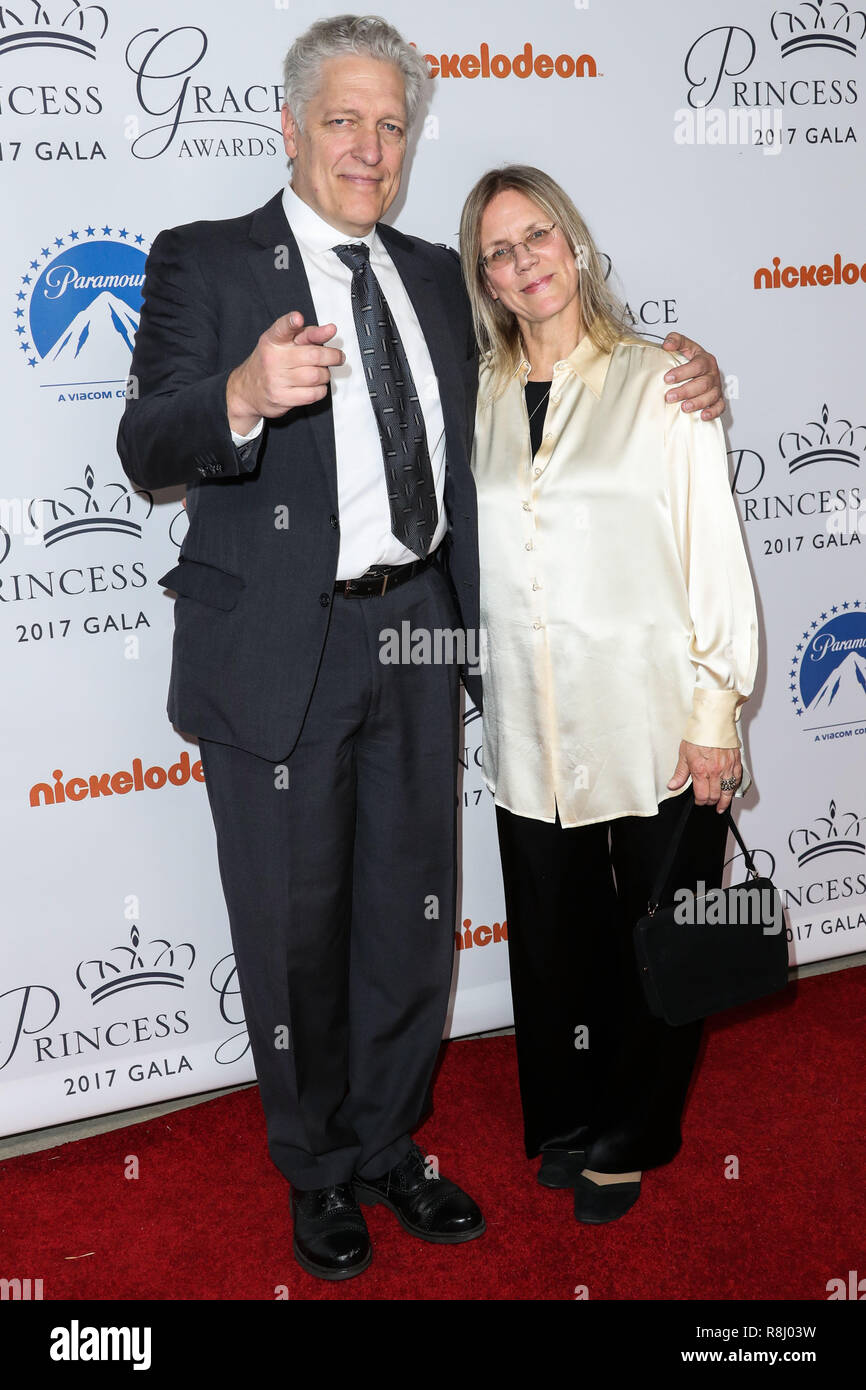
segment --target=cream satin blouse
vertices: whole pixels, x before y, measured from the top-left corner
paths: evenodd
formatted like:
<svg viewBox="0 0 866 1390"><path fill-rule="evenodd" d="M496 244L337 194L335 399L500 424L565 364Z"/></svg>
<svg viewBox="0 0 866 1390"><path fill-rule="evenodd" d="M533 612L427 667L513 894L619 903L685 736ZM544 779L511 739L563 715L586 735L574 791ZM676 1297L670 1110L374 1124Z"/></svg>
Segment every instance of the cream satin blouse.
<svg viewBox="0 0 866 1390"><path fill-rule="evenodd" d="M569 358L555 364L541 447L533 460L523 386L530 368L522 361L502 394L492 400L489 369L481 369L473 459L479 506L482 629L486 629L487 655L483 677L485 778L498 804L521 816L574 826L627 815L654 816L676 766L681 739L715 747L741 747L737 726L741 705L753 689L758 651L755 597L728 477L724 434L719 421L705 422L664 401L664 373L681 360L651 344L623 343L604 354L585 335Z"/></svg>

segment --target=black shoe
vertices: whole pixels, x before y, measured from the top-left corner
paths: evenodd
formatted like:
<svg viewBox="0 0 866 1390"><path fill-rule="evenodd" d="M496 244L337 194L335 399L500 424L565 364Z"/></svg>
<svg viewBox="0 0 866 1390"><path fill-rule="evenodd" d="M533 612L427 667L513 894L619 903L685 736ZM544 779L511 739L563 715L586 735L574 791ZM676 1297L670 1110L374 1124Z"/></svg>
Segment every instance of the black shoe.
<svg viewBox="0 0 866 1390"><path fill-rule="evenodd" d="M574 1211L577 1221L587 1224L603 1224L619 1219L637 1202L641 1191L641 1181L599 1185L581 1174L576 1179L574 1191Z"/></svg>
<svg viewBox="0 0 866 1390"><path fill-rule="evenodd" d="M414 1144L406 1157L381 1177L374 1179L358 1177L354 1179L355 1192L363 1205L371 1206L381 1203L393 1210L405 1230L425 1240L436 1243L459 1243L471 1240L484 1233L486 1226L477 1204L454 1183L446 1178L428 1176L424 1156Z"/></svg>
<svg viewBox="0 0 866 1390"><path fill-rule="evenodd" d="M586 1165L586 1150L580 1149L571 1151L560 1149L542 1150L541 1163L537 1173L537 1182L546 1188L559 1189L573 1188L577 1177Z"/></svg>
<svg viewBox="0 0 866 1390"><path fill-rule="evenodd" d="M372 1250L366 1224L350 1184L346 1183L318 1189L301 1190L292 1188L291 1209L294 1226L294 1253L298 1262L307 1273L328 1280L340 1280L350 1278L366 1269L371 1264Z"/></svg>

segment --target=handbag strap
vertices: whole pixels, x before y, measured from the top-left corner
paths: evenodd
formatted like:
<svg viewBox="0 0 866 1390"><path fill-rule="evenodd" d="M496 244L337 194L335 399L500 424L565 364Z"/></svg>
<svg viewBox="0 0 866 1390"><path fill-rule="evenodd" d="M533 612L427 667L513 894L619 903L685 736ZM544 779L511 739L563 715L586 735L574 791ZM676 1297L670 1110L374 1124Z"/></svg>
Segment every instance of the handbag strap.
<svg viewBox="0 0 866 1390"><path fill-rule="evenodd" d="M648 911L650 916L654 915L666 887L685 826L695 803L693 795L687 795L685 804L661 867L658 872L648 904ZM724 813L728 826L743 853L748 873L756 880L759 876L751 855L744 842L728 808Z"/></svg>

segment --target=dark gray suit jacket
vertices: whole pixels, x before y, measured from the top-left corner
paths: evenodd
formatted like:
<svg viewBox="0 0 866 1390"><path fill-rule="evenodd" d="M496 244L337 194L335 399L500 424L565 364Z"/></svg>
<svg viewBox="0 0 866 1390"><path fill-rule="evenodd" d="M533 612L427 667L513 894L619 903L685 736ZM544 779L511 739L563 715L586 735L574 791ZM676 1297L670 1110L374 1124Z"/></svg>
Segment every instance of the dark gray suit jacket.
<svg viewBox="0 0 866 1390"><path fill-rule="evenodd" d="M118 431L118 450L126 474L148 490L186 483L189 526L177 566L159 581L177 593L168 714L179 729L277 761L289 754L296 741L312 691L326 634L340 544L334 431L330 397L266 423L258 439L237 448L232 441L225 404L226 379L276 318L299 309L306 323L317 322L305 270L277 193L264 207L236 219L190 224L159 233L148 258L141 318L131 368L134 386ZM479 619L477 511L470 459L477 381L477 359L469 307L455 253L381 225L377 228L415 307L438 381L445 423L447 458L445 500L449 522L444 558L465 628L477 630ZM480 703L480 680L469 675L466 686ZM279 268L278 247L288 247L288 268Z"/></svg>

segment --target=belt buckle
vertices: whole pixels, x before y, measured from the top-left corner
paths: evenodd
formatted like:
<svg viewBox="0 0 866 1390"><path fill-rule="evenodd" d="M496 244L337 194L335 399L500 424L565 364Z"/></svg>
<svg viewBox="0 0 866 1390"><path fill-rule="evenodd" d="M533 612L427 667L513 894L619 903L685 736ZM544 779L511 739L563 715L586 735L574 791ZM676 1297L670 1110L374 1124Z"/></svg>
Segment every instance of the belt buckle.
<svg viewBox="0 0 866 1390"><path fill-rule="evenodd" d="M391 576L390 572L382 575L382 587L379 593L379 596L384 596L388 585L388 582Z"/></svg>

